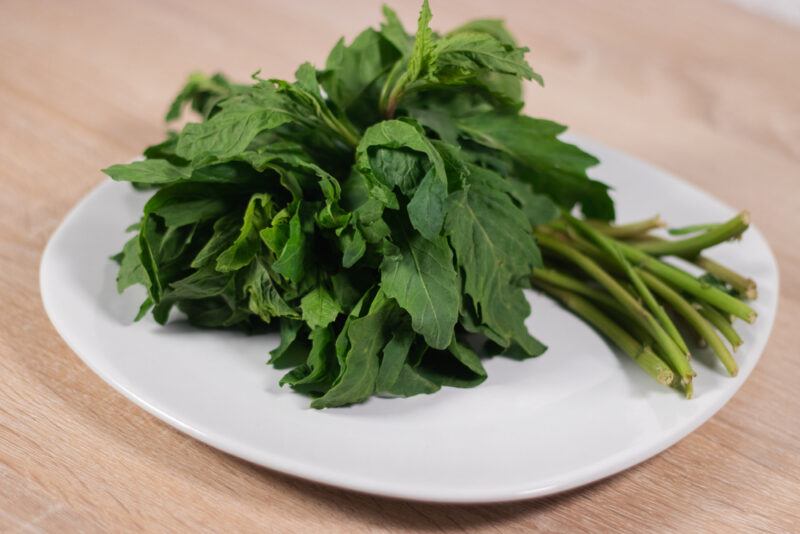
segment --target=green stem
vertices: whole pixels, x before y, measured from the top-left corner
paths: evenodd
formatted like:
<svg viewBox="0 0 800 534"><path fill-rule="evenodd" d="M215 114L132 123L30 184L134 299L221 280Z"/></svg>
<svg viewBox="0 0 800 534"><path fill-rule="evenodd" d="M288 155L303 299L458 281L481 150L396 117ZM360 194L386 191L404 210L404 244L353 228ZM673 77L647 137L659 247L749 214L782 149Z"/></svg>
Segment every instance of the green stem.
<svg viewBox="0 0 800 534"><path fill-rule="evenodd" d="M407 82L407 75L408 71L403 71L398 79L393 84L386 98L383 108L383 114L386 119L390 119L394 118L397 106L405 94Z"/></svg>
<svg viewBox="0 0 800 534"><path fill-rule="evenodd" d="M711 274L730 285L735 291L748 300L753 300L757 298L757 284L751 279L743 276L721 264L709 258L700 255L690 260L696 265Z"/></svg>
<svg viewBox="0 0 800 534"><path fill-rule="evenodd" d="M754 322L757 316L756 312L744 302L715 287L701 281L687 273L671 265L665 263L632 246L622 242L618 242L618 248L626 258L641 267L665 280L677 288L690 294L698 299L709 303L724 312L729 313L750 323Z"/></svg>
<svg viewBox="0 0 800 534"><path fill-rule="evenodd" d="M734 350L738 347L742 345L743 342L741 338L733 327L730 321L721 313L712 307L706 304L698 304L698 312L715 327L731 344Z"/></svg>
<svg viewBox="0 0 800 534"><path fill-rule="evenodd" d="M657 301L640 277L627 260L621 253L613 240L603 235L584 222L565 212L564 217L571 226L582 233L617 262L633 285L636 293L638 293L657 320L681 350L688 356L689 350L683 338L674 323L663 308Z"/></svg>
<svg viewBox="0 0 800 534"><path fill-rule="evenodd" d="M535 269L531 275L535 279L589 298L609 308L619 311L623 313L627 313L624 307L611 297L608 293L590 286L583 281L552 269Z"/></svg>
<svg viewBox="0 0 800 534"><path fill-rule="evenodd" d="M749 300L755 300L757 297L757 285L755 281L738 273L716 261L701 255L693 254L695 255L681 255L682 258L692 263L730 285L740 296ZM648 238L638 243L663 242L667 240L654 236L645 236Z"/></svg>
<svg viewBox="0 0 800 534"><path fill-rule="evenodd" d="M637 322L633 319L628 310L615 300L605 291L592 287L584 281L552 269L535 269L532 275L534 283L545 283L551 286L567 290L590 299L602 305L611 311L615 312L619 322L639 340L644 344L652 344L654 341L651 335Z"/></svg>
<svg viewBox="0 0 800 534"><path fill-rule="evenodd" d="M645 234L651 230L664 227L666 223L657 215L648 219L620 225L614 225L601 221L586 220L586 222L594 228L607 236L619 239L624 239L633 238Z"/></svg>
<svg viewBox="0 0 800 534"><path fill-rule="evenodd" d="M573 263L606 288L610 294L626 308L634 319L647 329L662 349L667 360L678 373L683 384L688 388L695 373L692 369L686 356L651 314L623 287L610 275L591 259L579 252L573 247L545 234L537 232L537 239L540 246L550 250Z"/></svg>
<svg viewBox="0 0 800 534"><path fill-rule="evenodd" d="M721 311L743 319L749 323L753 323L757 316L756 312L749 306L737 298L723 291L700 280L680 269L651 256L624 242L616 242L621 252L636 265L642 267L665 280L675 287L692 295L701 301L707 302ZM561 233L562 238L567 239L572 246L584 254L588 255L595 259L606 262L605 254L596 247L582 239L565 236ZM536 235L547 235L559 240L558 231L562 229L563 225L551 224L550 228L545 226L537 228Z"/></svg>
<svg viewBox="0 0 800 534"><path fill-rule="evenodd" d="M389 101L391 100L391 96L397 89L397 77L402 75L405 65L405 61L401 59L396 62L390 71L383 85L379 98L379 109L382 115L388 119L393 118L397 103L396 99L390 112L389 108Z"/></svg>
<svg viewBox="0 0 800 534"><path fill-rule="evenodd" d="M336 118L329 109L325 108L326 109L320 109L320 116L327 127L336 133L349 145L354 148L358 145L360 138L354 126L346 118L342 119Z"/></svg>
<svg viewBox="0 0 800 534"><path fill-rule="evenodd" d="M731 376L735 376L738 372L738 366L727 348L716 334L710 323L688 302L679 294L655 276L644 271L639 271L642 277L650 287L664 299L677 313L681 315L698 334L707 342Z"/></svg>
<svg viewBox="0 0 800 534"><path fill-rule="evenodd" d="M592 325L635 361L643 370L660 383L669 386L675 382L675 376L672 370L648 347L641 344L627 332L611 320L601 311L580 296L565 290L556 288L545 283L536 284L545 291L559 299L565 306Z"/></svg>
<svg viewBox="0 0 800 534"><path fill-rule="evenodd" d="M638 249L654 256L670 255L690 257L698 254L703 250L741 235L749 227L749 214L745 210L727 222L717 225L702 234L679 240L655 240L640 242L633 245Z"/></svg>

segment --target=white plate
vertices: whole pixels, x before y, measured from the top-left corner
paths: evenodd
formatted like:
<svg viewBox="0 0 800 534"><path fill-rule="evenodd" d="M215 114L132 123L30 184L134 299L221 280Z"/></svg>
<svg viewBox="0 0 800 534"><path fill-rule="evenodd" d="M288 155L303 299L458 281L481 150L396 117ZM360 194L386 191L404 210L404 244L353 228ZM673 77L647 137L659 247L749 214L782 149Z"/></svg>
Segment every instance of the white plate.
<svg viewBox="0 0 800 534"><path fill-rule="evenodd" d="M489 380L475 389L445 388L437 394L400 400L374 398L360 406L320 411L308 409L308 399L277 385L281 373L266 365L267 352L277 344L276 336L250 336L232 332L197 331L178 321L161 328L149 318L133 325L131 320L144 294L137 287L120 296L115 291L116 266L107 258L125 243L124 229L137 218L146 196L109 180L94 190L73 209L49 241L41 262L40 283L45 308L58 332L91 369L129 399L174 427L217 448L266 467L324 483L387 496L439 502L491 502L538 497L573 488L612 475L659 453L705 422L731 398L752 371L768 339L777 305L778 275L775 259L759 230L751 228L740 243L719 246L712 255L759 281L758 322L751 326L738 323L745 344L735 355L741 369L738 376L730 379L708 354L696 353L695 399L685 400L677 393L657 384L628 359L614 351L592 329L544 297L530 293L534 311L527 323L532 332L551 347L541 358L522 362L496 357L486 362ZM674 225L723 220L735 212L693 186L637 160L588 141L579 142L604 162L592 175L614 186L620 221L642 218L658 212Z"/></svg>

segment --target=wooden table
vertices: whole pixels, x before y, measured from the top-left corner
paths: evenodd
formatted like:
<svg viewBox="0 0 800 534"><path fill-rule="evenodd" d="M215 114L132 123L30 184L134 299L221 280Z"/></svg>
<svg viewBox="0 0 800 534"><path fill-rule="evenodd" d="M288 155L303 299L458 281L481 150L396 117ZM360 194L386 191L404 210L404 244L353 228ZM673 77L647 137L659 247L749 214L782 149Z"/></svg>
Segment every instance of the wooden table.
<svg viewBox="0 0 800 534"><path fill-rule="evenodd" d="M624 473L582 489L538 501L486 506L441 506L389 500L324 487L255 467L190 439L136 408L89 371L60 339L46 318L39 297L37 268L44 243L69 208L103 178L97 169L131 157L162 134L161 117L168 101L191 69L223 70L242 80L260 66L269 75L288 77L307 58L320 64L336 39L379 21L379 2L227 2L189 0L121 2L5 0L0 6L0 285L3 313L0 327L0 531L240 530L361 532L391 530L630 531L797 531L800 527L800 239L800 31L710 0L525 2L434 1L435 27L446 28L473 17L504 15L519 38L534 49L529 58L547 80L547 90L529 87L528 112L569 123L579 132L642 157L688 179L732 205L749 208L779 257L782 281L780 312L763 360L739 394L707 424L663 454ZM394 2L409 27L413 26L418 2Z"/></svg>

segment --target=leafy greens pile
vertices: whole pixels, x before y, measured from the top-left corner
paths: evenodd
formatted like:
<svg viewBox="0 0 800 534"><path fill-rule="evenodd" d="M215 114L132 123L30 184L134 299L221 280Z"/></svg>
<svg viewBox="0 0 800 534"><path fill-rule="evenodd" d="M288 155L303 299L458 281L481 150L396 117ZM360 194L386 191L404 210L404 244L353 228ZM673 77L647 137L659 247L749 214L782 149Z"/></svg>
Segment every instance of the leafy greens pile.
<svg viewBox="0 0 800 534"><path fill-rule="evenodd" d="M271 354L270 364L288 371L280 382L313 397L312 407L323 408L362 402L373 394L403 396L434 392L442 386L473 387L487 378L479 354L502 354L519 360L540 355L546 348L529 334L524 322L531 309L522 291L533 281L559 297L602 292L565 272L544 269L536 237L548 252L619 254L611 234L621 228L597 222L614 219L614 208L605 185L589 178L585 171L598 160L558 138L566 127L522 114L522 79L541 82L500 20L477 20L441 36L430 29L431 11L425 1L415 37L408 34L393 11L386 7L380 30L366 29L348 45L341 39L331 51L323 70L306 63L297 68L294 82L255 76L252 85L234 84L222 75L192 75L168 110L167 121L178 119L187 104L203 118L144 151L145 160L104 169L111 178L154 191L122 252L115 257L119 263L118 289L143 284L148 294L137 319L150 312L162 324L175 306L197 327L256 329L278 324L281 343ZM660 336L651 323L637 326L643 333L636 339L619 338L593 322L662 382L687 385L692 373L673 362L669 350L647 353L645 341ZM703 285L726 296L724 276ZM577 205L590 224L567 215ZM628 303L613 306L625 317ZM591 321L581 305L571 308Z"/></svg>

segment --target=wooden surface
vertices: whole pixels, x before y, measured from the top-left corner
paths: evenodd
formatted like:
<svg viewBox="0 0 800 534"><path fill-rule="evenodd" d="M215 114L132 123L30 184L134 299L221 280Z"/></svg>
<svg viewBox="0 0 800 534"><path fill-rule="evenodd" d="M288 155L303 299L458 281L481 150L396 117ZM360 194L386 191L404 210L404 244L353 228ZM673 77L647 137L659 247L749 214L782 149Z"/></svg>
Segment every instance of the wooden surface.
<svg viewBox="0 0 800 534"><path fill-rule="evenodd" d="M365 532L391 530L564 531L798 531L800 525L800 251L800 31L710 0L529 2L434 1L434 27L446 28L473 17L505 15L516 35L533 49L530 60L547 81L547 89L528 88L529 112L568 123L577 131L651 161L691 181L734 206L749 208L779 257L782 288L779 315L763 359L741 391L713 420L666 452L618 476L566 494L536 501L488 506L440 506L389 500L323 487L255 467L188 438L135 407L90 372L58 337L45 315L39 298L37 268L44 243L68 209L102 178L98 168L130 158L161 135L164 107L189 71L221 69L242 80L259 67L270 75L288 77L303 59L320 64L336 39L379 21L379 2L219 2L190 0L121 2L2 0L0 7L0 292L0 531L320 531ZM417 2L395 2L408 27L413 26Z"/></svg>

